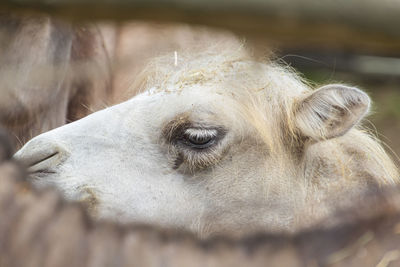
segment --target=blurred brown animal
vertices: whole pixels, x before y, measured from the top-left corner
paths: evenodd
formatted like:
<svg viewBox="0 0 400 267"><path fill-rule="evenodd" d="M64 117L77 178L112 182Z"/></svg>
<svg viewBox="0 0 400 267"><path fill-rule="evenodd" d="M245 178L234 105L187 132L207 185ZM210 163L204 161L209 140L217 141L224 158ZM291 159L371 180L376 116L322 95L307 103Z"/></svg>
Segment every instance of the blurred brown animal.
<svg viewBox="0 0 400 267"><path fill-rule="evenodd" d="M31 138L41 133L83 117L93 111L104 107L104 103L110 93L111 74L109 60L101 34L95 26L89 25L74 25L45 16L34 15L22 16L6 14L0 14L0 123L10 131L18 145L22 145Z"/></svg>

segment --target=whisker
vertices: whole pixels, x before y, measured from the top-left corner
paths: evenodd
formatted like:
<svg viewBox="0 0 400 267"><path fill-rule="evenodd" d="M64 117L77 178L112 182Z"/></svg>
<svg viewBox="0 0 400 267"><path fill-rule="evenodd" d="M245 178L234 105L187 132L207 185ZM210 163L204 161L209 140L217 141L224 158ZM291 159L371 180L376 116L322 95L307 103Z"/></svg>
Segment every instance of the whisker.
<svg viewBox="0 0 400 267"><path fill-rule="evenodd" d="M278 61L284 60L285 58L290 57L300 58L305 60L309 60L308 61L321 64L327 67L329 67L329 65L322 61L308 57L294 54L287 54L283 56L279 58L278 57Z"/></svg>

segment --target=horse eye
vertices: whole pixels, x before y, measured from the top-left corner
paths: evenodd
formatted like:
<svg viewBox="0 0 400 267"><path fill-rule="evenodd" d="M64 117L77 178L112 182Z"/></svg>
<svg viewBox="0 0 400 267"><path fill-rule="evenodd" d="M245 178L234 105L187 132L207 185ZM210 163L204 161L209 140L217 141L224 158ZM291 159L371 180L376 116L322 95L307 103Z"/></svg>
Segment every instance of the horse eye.
<svg viewBox="0 0 400 267"><path fill-rule="evenodd" d="M214 144L218 133L217 130L213 129L200 129L190 128L185 131L184 135L185 143L189 146L193 148L195 148L202 149L207 148Z"/></svg>
<svg viewBox="0 0 400 267"><path fill-rule="evenodd" d="M210 136L189 136L188 139L189 142L195 145L204 145L208 143L212 140L212 137Z"/></svg>

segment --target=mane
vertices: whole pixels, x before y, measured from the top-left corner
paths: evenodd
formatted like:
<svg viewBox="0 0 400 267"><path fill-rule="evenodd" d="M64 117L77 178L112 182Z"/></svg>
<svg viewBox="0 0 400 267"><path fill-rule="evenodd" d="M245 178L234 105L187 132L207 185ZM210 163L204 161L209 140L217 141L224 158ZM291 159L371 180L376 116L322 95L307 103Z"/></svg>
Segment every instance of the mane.
<svg viewBox="0 0 400 267"><path fill-rule="evenodd" d="M129 89L130 96L138 92L178 92L188 86L199 84L204 85L223 84L222 92L234 100L235 106L243 121L250 123L271 154L275 157L282 157L282 151L286 149L287 144L295 144L303 141L298 139L297 130L294 121L294 115L296 103L312 92L313 88L309 83L288 66L275 62L270 59L259 60L254 58L242 43L230 43L217 44L207 49L202 48L177 53L177 58L172 54L154 58L141 73ZM380 170L370 170L378 179L378 184L394 184L399 183L399 176L397 167L383 148L378 138L360 123L344 136L357 141L357 151L354 156L364 158ZM340 145L343 141L342 137L329 140L333 145ZM340 167L346 170L348 162L338 159L337 163L344 166ZM243 131L248 131L248 124L242 126ZM344 172L344 177L352 174ZM281 169L286 167L282 164Z"/></svg>

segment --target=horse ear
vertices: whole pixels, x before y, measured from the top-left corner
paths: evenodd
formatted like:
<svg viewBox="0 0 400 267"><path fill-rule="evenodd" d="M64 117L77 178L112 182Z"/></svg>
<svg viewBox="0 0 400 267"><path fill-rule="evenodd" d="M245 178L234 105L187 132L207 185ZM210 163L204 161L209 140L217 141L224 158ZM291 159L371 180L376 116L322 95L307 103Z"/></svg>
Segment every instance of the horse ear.
<svg viewBox="0 0 400 267"><path fill-rule="evenodd" d="M315 140L324 140L340 136L346 133L364 117L368 111L370 106L370 99L367 94L356 88L337 84L332 84L320 88L310 94L299 102L295 110L295 122L297 127L303 135L311 138Z"/></svg>

